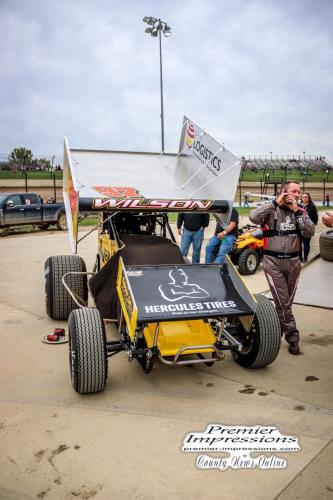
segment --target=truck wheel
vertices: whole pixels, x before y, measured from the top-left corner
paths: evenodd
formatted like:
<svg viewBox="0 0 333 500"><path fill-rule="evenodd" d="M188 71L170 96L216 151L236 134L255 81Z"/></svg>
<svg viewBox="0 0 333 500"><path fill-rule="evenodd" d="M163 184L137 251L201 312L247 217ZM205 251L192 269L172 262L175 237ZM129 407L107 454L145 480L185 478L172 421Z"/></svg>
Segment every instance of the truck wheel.
<svg viewBox="0 0 333 500"><path fill-rule="evenodd" d="M320 255L324 260L329 261L333 261L333 230L331 230L326 232L322 232L319 239Z"/></svg>
<svg viewBox="0 0 333 500"><path fill-rule="evenodd" d="M46 224L43 224L37 227L40 227L38 228L42 230L46 230L48 229L50 224L44 223Z"/></svg>
<svg viewBox="0 0 333 500"><path fill-rule="evenodd" d="M257 304L257 308L249 334L246 332L240 337L243 347L242 351L233 351L233 355L236 362L244 367L253 368L259 368L264 367L272 363L276 358L279 352L281 341L281 328L278 316L274 306L268 298L261 295L256 295Z"/></svg>
<svg viewBox="0 0 333 500"><path fill-rule="evenodd" d="M82 272L86 272L86 267L82 257L75 255L64 255L60 256L54 256L50 257L46 260L44 268L45 282L46 310L49 317L56 320L63 320L67 319L72 310L78 307L63 285L62 280L63 275L71 271ZM66 282L72 291L86 302L88 298L87 275L70 275L66 278Z"/></svg>
<svg viewBox="0 0 333 500"><path fill-rule="evenodd" d="M106 344L105 327L99 311L94 308L83 308L72 311L69 317L69 358L71 378L72 385L76 392L83 394L89 394L103 391L106 383L108 368L108 362Z"/></svg>
<svg viewBox="0 0 333 500"><path fill-rule="evenodd" d="M56 223L58 230L63 231L68 229L68 226L66 216L65 214L60 214L57 220L57 223Z"/></svg>
<svg viewBox="0 0 333 500"><path fill-rule="evenodd" d="M255 273L259 265L260 260L258 254L255 250L251 249L245 249L240 255L238 261L238 265L239 273L243 275L251 275Z"/></svg>

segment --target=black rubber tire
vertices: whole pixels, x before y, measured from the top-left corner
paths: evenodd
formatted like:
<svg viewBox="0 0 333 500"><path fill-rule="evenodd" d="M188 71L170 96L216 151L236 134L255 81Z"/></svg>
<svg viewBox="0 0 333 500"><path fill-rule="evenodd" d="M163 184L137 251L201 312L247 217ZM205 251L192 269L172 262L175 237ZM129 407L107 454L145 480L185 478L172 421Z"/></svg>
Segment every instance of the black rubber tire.
<svg viewBox="0 0 333 500"><path fill-rule="evenodd" d="M63 213L58 216L57 222L56 224L59 231L68 230L68 226L66 216L67 215Z"/></svg>
<svg viewBox="0 0 333 500"><path fill-rule="evenodd" d="M248 368L261 368L273 363L279 353L281 341L281 327L277 313L273 304L267 297L260 295L255 296L258 303L256 313L255 313L251 329L252 341L246 352L233 351L233 356L236 362L241 365Z"/></svg>
<svg viewBox="0 0 333 500"><path fill-rule="evenodd" d="M38 226L40 230L47 230L49 228L50 224L46 223L44 224L43 224L39 226Z"/></svg>
<svg viewBox="0 0 333 500"><path fill-rule="evenodd" d="M255 273L259 265L260 261L259 255L258 254L255 250L251 249L246 249L239 255L238 264L239 273L243 275L251 275Z"/></svg>
<svg viewBox="0 0 333 500"><path fill-rule="evenodd" d="M324 260L329 261L333 261L333 230L331 230L326 232L322 232L320 235L319 241L320 255Z"/></svg>
<svg viewBox="0 0 333 500"><path fill-rule="evenodd" d="M62 280L63 275L71 271L82 272L86 272L86 266L84 261L79 255L61 255L49 257L46 261L44 266L45 286L46 311L49 317L55 320L66 320L73 309L78 307L63 285ZM71 275L66 277L66 282L72 291L86 302L88 298L87 275Z"/></svg>
<svg viewBox="0 0 333 500"><path fill-rule="evenodd" d="M88 308L86 307L72 311L69 317L69 359L71 380L74 390L80 394L90 394L103 391L106 383L108 370L108 362L106 344L106 339L104 323L98 310L94 308Z"/></svg>

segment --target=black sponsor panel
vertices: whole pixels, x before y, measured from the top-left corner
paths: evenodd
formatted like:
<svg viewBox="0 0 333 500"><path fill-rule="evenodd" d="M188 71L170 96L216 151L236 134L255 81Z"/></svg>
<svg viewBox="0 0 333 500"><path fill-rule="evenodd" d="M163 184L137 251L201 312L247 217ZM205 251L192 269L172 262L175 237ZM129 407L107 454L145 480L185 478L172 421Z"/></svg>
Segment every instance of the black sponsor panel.
<svg viewBox="0 0 333 500"><path fill-rule="evenodd" d="M225 266L205 265L165 265L163 266L126 266L126 272L138 311L138 322L146 322L226 316L234 315L239 316L253 313L253 311L239 295L236 290ZM223 280L221 276L221 269L224 269Z"/></svg>
<svg viewBox="0 0 333 500"><path fill-rule="evenodd" d="M197 200L157 199L133 198L112 198L100 197L90 198L84 197L79 199L79 209L82 211L101 211L105 212L122 211L158 212L171 211L169 212L175 211L180 212L193 211L219 213L226 213L229 209L229 202L226 200Z"/></svg>

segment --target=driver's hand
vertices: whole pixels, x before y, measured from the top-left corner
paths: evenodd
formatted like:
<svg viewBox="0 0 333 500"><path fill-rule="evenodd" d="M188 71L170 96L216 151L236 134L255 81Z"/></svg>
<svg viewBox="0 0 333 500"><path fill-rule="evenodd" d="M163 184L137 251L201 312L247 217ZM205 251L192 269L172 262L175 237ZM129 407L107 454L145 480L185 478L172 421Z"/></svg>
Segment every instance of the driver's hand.
<svg viewBox="0 0 333 500"><path fill-rule="evenodd" d="M285 199L286 201L287 194L286 192L282 192L276 199L276 203L280 206L281 205L285 205Z"/></svg>
<svg viewBox="0 0 333 500"><path fill-rule="evenodd" d="M288 194L287 195L285 198L285 203L288 207L289 208L294 212L296 212L297 211L299 207L298 206L297 200L292 196Z"/></svg>

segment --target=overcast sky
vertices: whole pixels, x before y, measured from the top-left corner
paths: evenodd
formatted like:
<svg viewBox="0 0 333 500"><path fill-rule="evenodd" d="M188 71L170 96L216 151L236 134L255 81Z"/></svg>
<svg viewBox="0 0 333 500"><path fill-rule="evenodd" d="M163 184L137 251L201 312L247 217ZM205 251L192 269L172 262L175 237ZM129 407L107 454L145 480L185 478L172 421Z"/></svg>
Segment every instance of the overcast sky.
<svg viewBox="0 0 333 500"><path fill-rule="evenodd" d="M160 18L172 27L172 37L162 38L166 151L177 151L183 115L186 115L237 154L310 154L325 155L333 162L333 0L163 0L0 0L1 35L0 96L0 153L9 153L15 147L27 147L36 155L62 155L63 139L67 135L71 147L147 151L159 151L161 147L159 61L158 39L146 34L142 18L147 15Z"/></svg>

